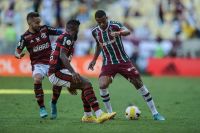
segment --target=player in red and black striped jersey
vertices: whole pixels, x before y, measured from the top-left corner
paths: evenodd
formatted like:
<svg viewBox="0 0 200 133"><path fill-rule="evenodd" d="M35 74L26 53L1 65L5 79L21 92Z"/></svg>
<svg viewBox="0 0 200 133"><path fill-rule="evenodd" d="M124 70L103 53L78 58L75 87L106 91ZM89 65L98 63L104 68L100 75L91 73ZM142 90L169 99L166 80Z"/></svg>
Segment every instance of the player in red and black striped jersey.
<svg viewBox="0 0 200 133"><path fill-rule="evenodd" d="M39 14L35 12L32 12L27 15L27 22L29 27L27 31L22 35L20 41L17 46L15 53L15 57L19 59L21 59L24 55L23 49L26 47L30 55L30 57L32 68L32 74L34 81L34 86L35 96L40 107L40 117L44 118L45 117L47 116L47 113L45 109L44 100L44 95L42 87L42 81L45 75L46 77L48 72L49 66L49 60L52 48L51 47L51 43L49 37L51 35L59 35L63 32L62 31L46 25L41 26L40 23L41 22ZM59 95L56 93L61 91L61 87L55 86L53 86L53 93L52 102L55 104L59 96Z"/></svg>
<svg viewBox="0 0 200 133"><path fill-rule="evenodd" d="M50 58L49 79L52 84L59 86L67 87L70 93L74 95L76 95L77 94L76 89L80 89L82 91L81 96L82 101L83 103L84 111L84 115L82 118L82 122L94 122L101 123L115 116L115 113L108 114L103 112L100 108L92 86L90 82L85 78L79 75L73 68L70 63L73 54L74 48L74 42L76 41L79 28L80 22L76 20L69 20L66 26L66 32L59 36L56 42L56 47L54 51L52 51ZM95 118L92 114L91 108L93 109L97 118Z"/></svg>
<svg viewBox="0 0 200 133"><path fill-rule="evenodd" d="M92 34L97 43L96 48L95 54L93 59L87 68L93 70L94 66L99 55L102 50L103 58L103 64L99 78L100 90L100 94L103 100L104 104L106 108L109 113L112 113L112 106L111 106L109 93L107 88L117 73L121 74L124 77L131 82L144 98L147 103L148 106L152 113L154 119L157 120L165 120L163 116L159 114L156 108L153 100L148 90L145 86L142 81L139 73L131 62L129 58L125 52L121 38L121 36L126 36L130 34L130 31L124 26L120 23L115 21L108 21L106 14L103 10L98 10L95 14L95 19L98 24L92 31Z"/></svg>

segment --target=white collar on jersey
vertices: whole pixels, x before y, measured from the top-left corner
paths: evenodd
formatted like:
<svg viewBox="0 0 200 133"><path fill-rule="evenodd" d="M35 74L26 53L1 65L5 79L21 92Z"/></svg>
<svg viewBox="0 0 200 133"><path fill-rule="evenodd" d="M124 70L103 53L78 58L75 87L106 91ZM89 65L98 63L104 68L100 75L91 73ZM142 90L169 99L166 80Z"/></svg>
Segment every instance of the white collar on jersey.
<svg viewBox="0 0 200 133"><path fill-rule="evenodd" d="M104 31L106 31L108 28L110 24L110 20L108 20L108 24L106 29L104 30L101 29L100 26L98 26L101 32Z"/></svg>

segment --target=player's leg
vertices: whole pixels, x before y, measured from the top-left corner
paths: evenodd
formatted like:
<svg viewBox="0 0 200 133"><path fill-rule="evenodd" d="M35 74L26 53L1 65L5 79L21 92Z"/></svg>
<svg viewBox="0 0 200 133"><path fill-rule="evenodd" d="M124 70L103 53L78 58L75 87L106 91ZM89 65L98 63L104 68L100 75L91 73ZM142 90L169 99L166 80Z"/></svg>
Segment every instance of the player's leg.
<svg viewBox="0 0 200 133"><path fill-rule="evenodd" d="M115 68L113 65L106 65L108 66L103 66L101 70L101 72L99 78L99 79L100 95L103 101L105 107L108 113L113 113L113 112L110 100L110 95L108 89L109 86L112 82L112 78L116 75Z"/></svg>
<svg viewBox="0 0 200 133"><path fill-rule="evenodd" d="M58 98L59 98L62 88L62 86L58 86L55 85L54 84L52 89L53 93L52 98L50 103L51 109L51 119L55 119L57 116L57 106L56 106Z"/></svg>
<svg viewBox="0 0 200 133"><path fill-rule="evenodd" d="M82 97L83 105L85 105L84 108L84 114L87 114L87 116L91 115L93 113L89 113L91 112L90 108L92 108L95 113L95 114L97 118L96 122L99 123L101 123L105 121L110 119L110 118L114 117L115 114L109 114L105 113L100 109L98 101L93 90L92 84L86 79L82 77L81 76L81 80L82 82L77 84L72 82L70 86L72 88L78 88L82 90ZM85 108L86 107L88 108Z"/></svg>
<svg viewBox="0 0 200 133"><path fill-rule="evenodd" d="M40 108L40 117L43 118L47 117L48 114L47 114L44 103L44 94L42 86L42 81L44 77L43 71L41 69L40 65L37 64L33 66L33 72L34 86L34 90L36 99L38 104Z"/></svg>
<svg viewBox="0 0 200 133"><path fill-rule="evenodd" d="M122 64L124 65L120 67L124 69L121 69L120 74L121 74L132 83L139 92L143 97L145 101L146 101L149 108L155 120L165 120L164 117L159 114L156 108L155 104L151 95L149 91L145 85L143 83L139 73L136 69L131 62L127 62L129 63Z"/></svg>
<svg viewBox="0 0 200 133"><path fill-rule="evenodd" d="M100 95L103 101L105 107L108 113L112 113L113 112L110 100L110 95L108 89L109 85L112 81L112 78L109 76L101 76L99 79L100 93Z"/></svg>
<svg viewBox="0 0 200 133"><path fill-rule="evenodd" d="M83 91L82 90L81 97L83 104L84 112L84 116L82 118L82 122L93 122L91 123L96 122L96 118L94 117L92 113L90 104L89 104L85 98Z"/></svg>

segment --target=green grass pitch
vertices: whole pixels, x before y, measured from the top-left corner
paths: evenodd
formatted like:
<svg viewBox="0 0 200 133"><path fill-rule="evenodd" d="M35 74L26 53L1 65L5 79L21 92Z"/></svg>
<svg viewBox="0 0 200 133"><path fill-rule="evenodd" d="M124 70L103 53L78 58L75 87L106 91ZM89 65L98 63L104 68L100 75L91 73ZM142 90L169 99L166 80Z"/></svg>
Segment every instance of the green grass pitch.
<svg viewBox="0 0 200 133"><path fill-rule="evenodd" d="M44 119L39 118L38 106L37 105L33 93L33 82L31 78L15 78L7 77L9 78L0 77L0 133L63 133L61 132L70 133L130 133L128 132L142 133L196 133L200 132L199 119L200 121L200 78L169 77L143 77L143 81L149 89L153 97L159 112L166 117L166 121L159 122L153 120L150 112L146 104L143 99L130 83L120 76L117 76L109 88L113 110L117 112L115 120L108 121L102 124L86 123L81 123L80 120L83 114L82 104L80 99L80 95L74 96L68 94L64 88L58 102L58 118L55 120L50 120L50 118ZM139 120L126 120L124 115L126 107L131 103L136 104L142 112L141 116ZM51 85L46 78L44 81L43 87L46 93L45 98L45 102L47 110L50 114L49 102L51 98ZM97 97L103 110L105 110L99 95L98 86L98 80L95 78L90 78L91 81L95 90ZM19 93L15 93L17 89Z"/></svg>

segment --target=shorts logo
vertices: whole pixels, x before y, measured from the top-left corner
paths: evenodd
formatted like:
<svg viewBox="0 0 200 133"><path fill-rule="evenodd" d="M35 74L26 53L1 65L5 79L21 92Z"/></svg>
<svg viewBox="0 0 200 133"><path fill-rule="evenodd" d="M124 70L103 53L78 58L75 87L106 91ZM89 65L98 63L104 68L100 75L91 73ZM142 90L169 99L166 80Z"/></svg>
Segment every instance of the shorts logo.
<svg viewBox="0 0 200 133"><path fill-rule="evenodd" d="M131 67L131 68L126 69L129 71L136 69L135 68L135 67Z"/></svg>

